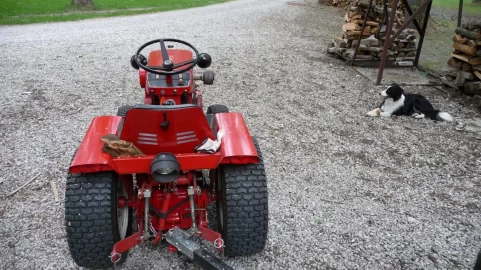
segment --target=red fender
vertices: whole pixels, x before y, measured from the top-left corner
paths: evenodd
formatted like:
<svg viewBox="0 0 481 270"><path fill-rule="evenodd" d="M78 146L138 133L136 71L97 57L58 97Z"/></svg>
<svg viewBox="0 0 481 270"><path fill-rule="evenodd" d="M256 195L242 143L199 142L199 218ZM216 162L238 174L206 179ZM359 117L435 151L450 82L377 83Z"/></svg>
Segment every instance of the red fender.
<svg viewBox="0 0 481 270"><path fill-rule="evenodd" d="M216 120L217 120L218 130L223 129L224 133L219 151L222 157L221 163L226 164L230 163L235 164L259 163L259 159L258 154L242 115L242 114L235 112L228 113L221 113L215 114Z"/></svg>
<svg viewBox="0 0 481 270"><path fill-rule="evenodd" d="M109 154L102 152L103 143L99 139L106 134L116 134L118 126L121 120L121 116L98 116L93 119L75 156L70 166L70 173L86 173L104 171L115 171L120 174L143 173L150 173L150 164L154 156L150 155L139 157L130 157L112 158ZM216 169L219 163L226 164L239 164L258 163L259 159L258 154L242 115L239 113L221 113L216 115L218 130L223 129L224 133L219 151L214 154L193 153L191 154L176 154L180 164L181 170Z"/></svg>
<svg viewBox="0 0 481 270"><path fill-rule="evenodd" d="M101 149L104 143L100 141L101 137L107 134L116 134L118 126L122 117L118 116L98 116L93 119L84 137L70 166L70 173L108 171L114 169L115 164L112 163L112 159L110 155L103 152Z"/></svg>

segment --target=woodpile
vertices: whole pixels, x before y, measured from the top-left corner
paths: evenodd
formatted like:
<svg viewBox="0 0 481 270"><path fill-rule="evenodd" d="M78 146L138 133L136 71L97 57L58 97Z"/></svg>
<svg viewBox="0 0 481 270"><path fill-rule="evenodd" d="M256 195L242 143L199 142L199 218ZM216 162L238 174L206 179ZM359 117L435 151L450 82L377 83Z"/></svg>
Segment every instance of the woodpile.
<svg viewBox="0 0 481 270"><path fill-rule="evenodd" d="M355 61L380 61L386 36L387 22L391 9L388 4L387 12L387 16L384 20L384 12L383 8L382 1L374 1L369 12L368 10L369 0L358 0L351 1L351 5L345 15L342 29L343 33L341 37L337 37L329 44L328 53L338 55L346 59L352 59L360 35L361 39ZM404 63L411 64L415 57L416 52L417 32L413 29L406 28L402 32L396 39L388 50L388 60L396 61L400 66ZM393 26L392 35L404 22L404 7L400 6L396 11L396 17ZM361 31L365 16L367 16L366 26L361 34Z"/></svg>
<svg viewBox="0 0 481 270"><path fill-rule="evenodd" d="M453 51L449 60L448 61L448 65L452 67L452 71L442 78L444 83L452 87L463 91L468 94L481 95L481 22L477 23L466 23L456 29L453 38Z"/></svg>

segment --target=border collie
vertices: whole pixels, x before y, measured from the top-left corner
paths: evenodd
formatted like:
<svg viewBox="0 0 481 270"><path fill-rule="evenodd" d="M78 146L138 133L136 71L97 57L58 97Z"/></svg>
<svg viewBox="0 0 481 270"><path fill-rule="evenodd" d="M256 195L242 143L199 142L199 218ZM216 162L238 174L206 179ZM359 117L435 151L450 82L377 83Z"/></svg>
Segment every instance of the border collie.
<svg viewBox="0 0 481 270"><path fill-rule="evenodd" d="M379 117L390 117L393 115L399 116L403 115L407 116L411 116L417 119L427 117L433 120L447 121L452 122L453 120L452 116L448 113L435 110L432 105L424 96L417 94L406 94L398 84L393 83L389 87L379 93L384 99L379 107L367 113L368 116Z"/></svg>

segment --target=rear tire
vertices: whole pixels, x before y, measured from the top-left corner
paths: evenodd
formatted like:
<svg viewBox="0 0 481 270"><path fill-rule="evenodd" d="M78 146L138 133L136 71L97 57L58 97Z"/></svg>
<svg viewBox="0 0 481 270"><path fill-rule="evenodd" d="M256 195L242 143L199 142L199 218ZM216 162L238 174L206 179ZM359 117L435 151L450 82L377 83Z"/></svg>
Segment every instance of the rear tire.
<svg viewBox="0 0 481 270"><path fill-rule="evenodd" d="M267 181L261 152L257 140L253 138L260 160L259 164L233 165L221 165L216 173L216 181L215 185L216 193L216 197L217 227L222 235L224 242L224 254L226 257L249 256L257 253L263 250L267 242L268 230L268 198Z"/></svg>
<svg viewBox="0 0 481 270"><path fill-rule="evenodd" d="M71 255L76 264L81 267L95 268L100 267L105 268L114 266L109 257L114 244L120 240L132 234L132 210L130 207L122 208L117 208L117 196L120 195L128 197L127 192L119 178L114 174L110 172L99 172L101 173L80 174L68 175L67 178L65 198L65 225L67 233L67 241ZM123 252L120 261L116 263L121 265L125 260L128 252Z"/></svg>
<svg viewBox="0 0 481 270"><path fill-rule="evenodd" d="M207 114L227 113L229 112L227 106L220 104L213 104L215 105L210 105L207 110Z"/></svg>

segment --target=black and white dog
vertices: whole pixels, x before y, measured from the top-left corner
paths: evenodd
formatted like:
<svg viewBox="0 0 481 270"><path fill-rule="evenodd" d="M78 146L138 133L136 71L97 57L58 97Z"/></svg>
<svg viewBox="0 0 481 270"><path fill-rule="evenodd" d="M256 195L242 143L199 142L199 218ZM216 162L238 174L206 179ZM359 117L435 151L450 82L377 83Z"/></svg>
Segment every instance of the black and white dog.
<svg viewBox="0 0 481 270"><path fill-rule="evenodd" d="M424 96L417 94L410 94L404 93L403 89L399 85L394 83L386 89L380 92L380 94L384 99L384 100L379 107L367 113L368 116L379 117L390 117L394 115L399 116L403 115L407 116L411 116L417 119L427 117L433 120L447 121L452 122L453 120L452 116L446 112L440 112L439 110L435 110L432 105Z"/></svg>

